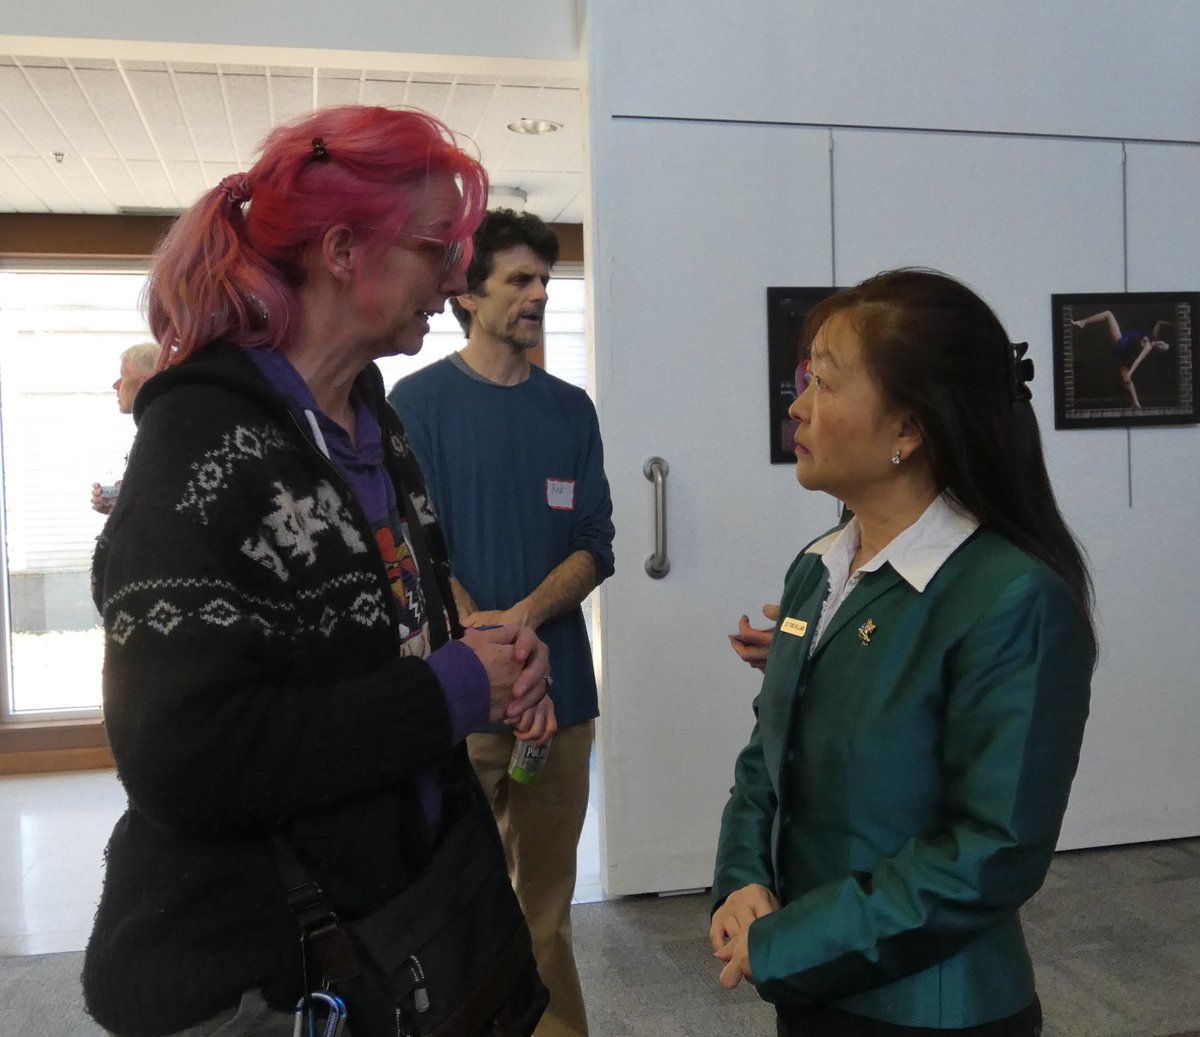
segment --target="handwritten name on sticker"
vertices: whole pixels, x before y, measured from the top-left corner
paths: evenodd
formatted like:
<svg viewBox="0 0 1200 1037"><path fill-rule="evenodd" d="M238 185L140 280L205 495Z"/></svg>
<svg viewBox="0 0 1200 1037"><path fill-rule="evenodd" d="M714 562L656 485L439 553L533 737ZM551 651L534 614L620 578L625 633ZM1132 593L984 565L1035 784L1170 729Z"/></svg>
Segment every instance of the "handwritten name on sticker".
<svg viewBox="0 0 1200 1037"><path fill-rule="evenodd" d="M575 480L546 479L546 497L548 506L553 509L560 510L574 510Z"/></svg>

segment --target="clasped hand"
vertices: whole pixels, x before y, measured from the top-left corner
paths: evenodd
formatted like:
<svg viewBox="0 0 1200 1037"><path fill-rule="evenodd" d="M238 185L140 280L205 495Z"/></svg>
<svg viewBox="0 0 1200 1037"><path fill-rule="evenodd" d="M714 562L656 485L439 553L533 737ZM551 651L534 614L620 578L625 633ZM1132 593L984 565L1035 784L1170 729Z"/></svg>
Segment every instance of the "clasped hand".
<svg viewBox="0 0 1200 1037"><path fill-rule="evenodd" d="M710 941L716 957L725 964L718 979L724 989L734 989L743 977L753 981L750 967L748 941L750 926L755 920L779 909L778 901L772 892L760 884L750 884L730 894L713 915L710 930Z"/></svg>
<svg viewBox="0 0 1200 1037"><path fill-rule="evenodd" d="M548 648L529 627L506 624L488 629L466 628L462 641L475 652L487 674L490 692L489 723L503 722L512 726L522 739L544 744L556 730L553 707L546 695L550 670Z"/></svg>

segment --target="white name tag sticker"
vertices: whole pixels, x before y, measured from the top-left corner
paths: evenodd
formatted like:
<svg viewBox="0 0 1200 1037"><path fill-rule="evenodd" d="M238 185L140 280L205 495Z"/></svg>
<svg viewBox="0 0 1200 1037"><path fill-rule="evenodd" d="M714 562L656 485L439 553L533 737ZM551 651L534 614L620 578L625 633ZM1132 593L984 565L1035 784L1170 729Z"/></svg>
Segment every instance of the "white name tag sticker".
<svg viewBox="0 0 1200 1037"><path fill-rule="evenodd" d="M784 633L799 637L805 636L808 624L806 621L788 617L783 620L781 625L781 629Z"/></svg>
<svg viewBox="0 0 1200 1037"><path fill-rule="evenodd" d="M553 509L560 510L574 510L575 480L546 479L546 497L548 506Z"/></svg>

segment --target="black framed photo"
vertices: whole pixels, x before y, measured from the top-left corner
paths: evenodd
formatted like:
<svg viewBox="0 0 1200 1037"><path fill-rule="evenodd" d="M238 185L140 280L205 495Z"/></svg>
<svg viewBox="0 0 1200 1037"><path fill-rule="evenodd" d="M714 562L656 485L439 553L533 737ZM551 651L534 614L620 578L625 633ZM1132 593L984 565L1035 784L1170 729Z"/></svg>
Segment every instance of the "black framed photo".
<svg viewBox="0 0 1200 1037"><path fill-rule="evenodd" d="M1056 294L1052 296L1054 359L1055 427L1061 429L1196 424L1200 419L1193 363L1195 344L1193 332L1200 302L1200 293L1145 292L1119 293Z"/></svg>
<svg viewBox="0 0 1200 1037"><path fill-rule="evenodd" d="M767 287L768 328L770 449L770 463L795 464L794 443L795 424L787 415L788 408L803 388L801 381L807 365L807 357L803 356L800 345L800 332L806 318L816 304L838 290L831 287Z"/></svg>

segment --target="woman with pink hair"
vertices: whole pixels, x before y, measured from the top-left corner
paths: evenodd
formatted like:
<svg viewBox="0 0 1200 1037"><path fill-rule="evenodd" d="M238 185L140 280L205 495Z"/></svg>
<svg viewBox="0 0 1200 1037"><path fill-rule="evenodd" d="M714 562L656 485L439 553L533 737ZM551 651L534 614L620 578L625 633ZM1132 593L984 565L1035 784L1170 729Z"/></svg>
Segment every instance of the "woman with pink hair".
<svg viewBox="0 0 1200 1037"><path fill-rule="evenodd" d="M253 169L226 177L179 219L156 255L148 289L149 322L161 347L158 372L136 396L138 430L118 501L97 543L93 592L105 626L104 703L107 732L129 804L108 845L105 883L82 976L89 1011L111 1034L290 1034L304 1021L312 1031L318 1003L338 1015L346 1002L353 1037L426 1031L428 1019L452 1014L464 1033L530 1033L546 1001L506 875L502 847L462 746L467 733L503 719L527 739L546 741L554 730L546 647L527 628L461 629L450 588L444 540L402 428L385 400L375 358L420 350L430 316L462 290L471 235L486 210L487 175L441 123L420 111L350 106L320 110L271 132ZM407 989L379 1009L361 989L373 966L363 933L395 915L433 932L465 919L473 946L504 945L506 969L484 998L464 1004L463 977L413 953L405 962ZM463 893L464 860L483 862L492 898ZM336 961L321 951L329 934L350 938L356 959Z"/></svg>

